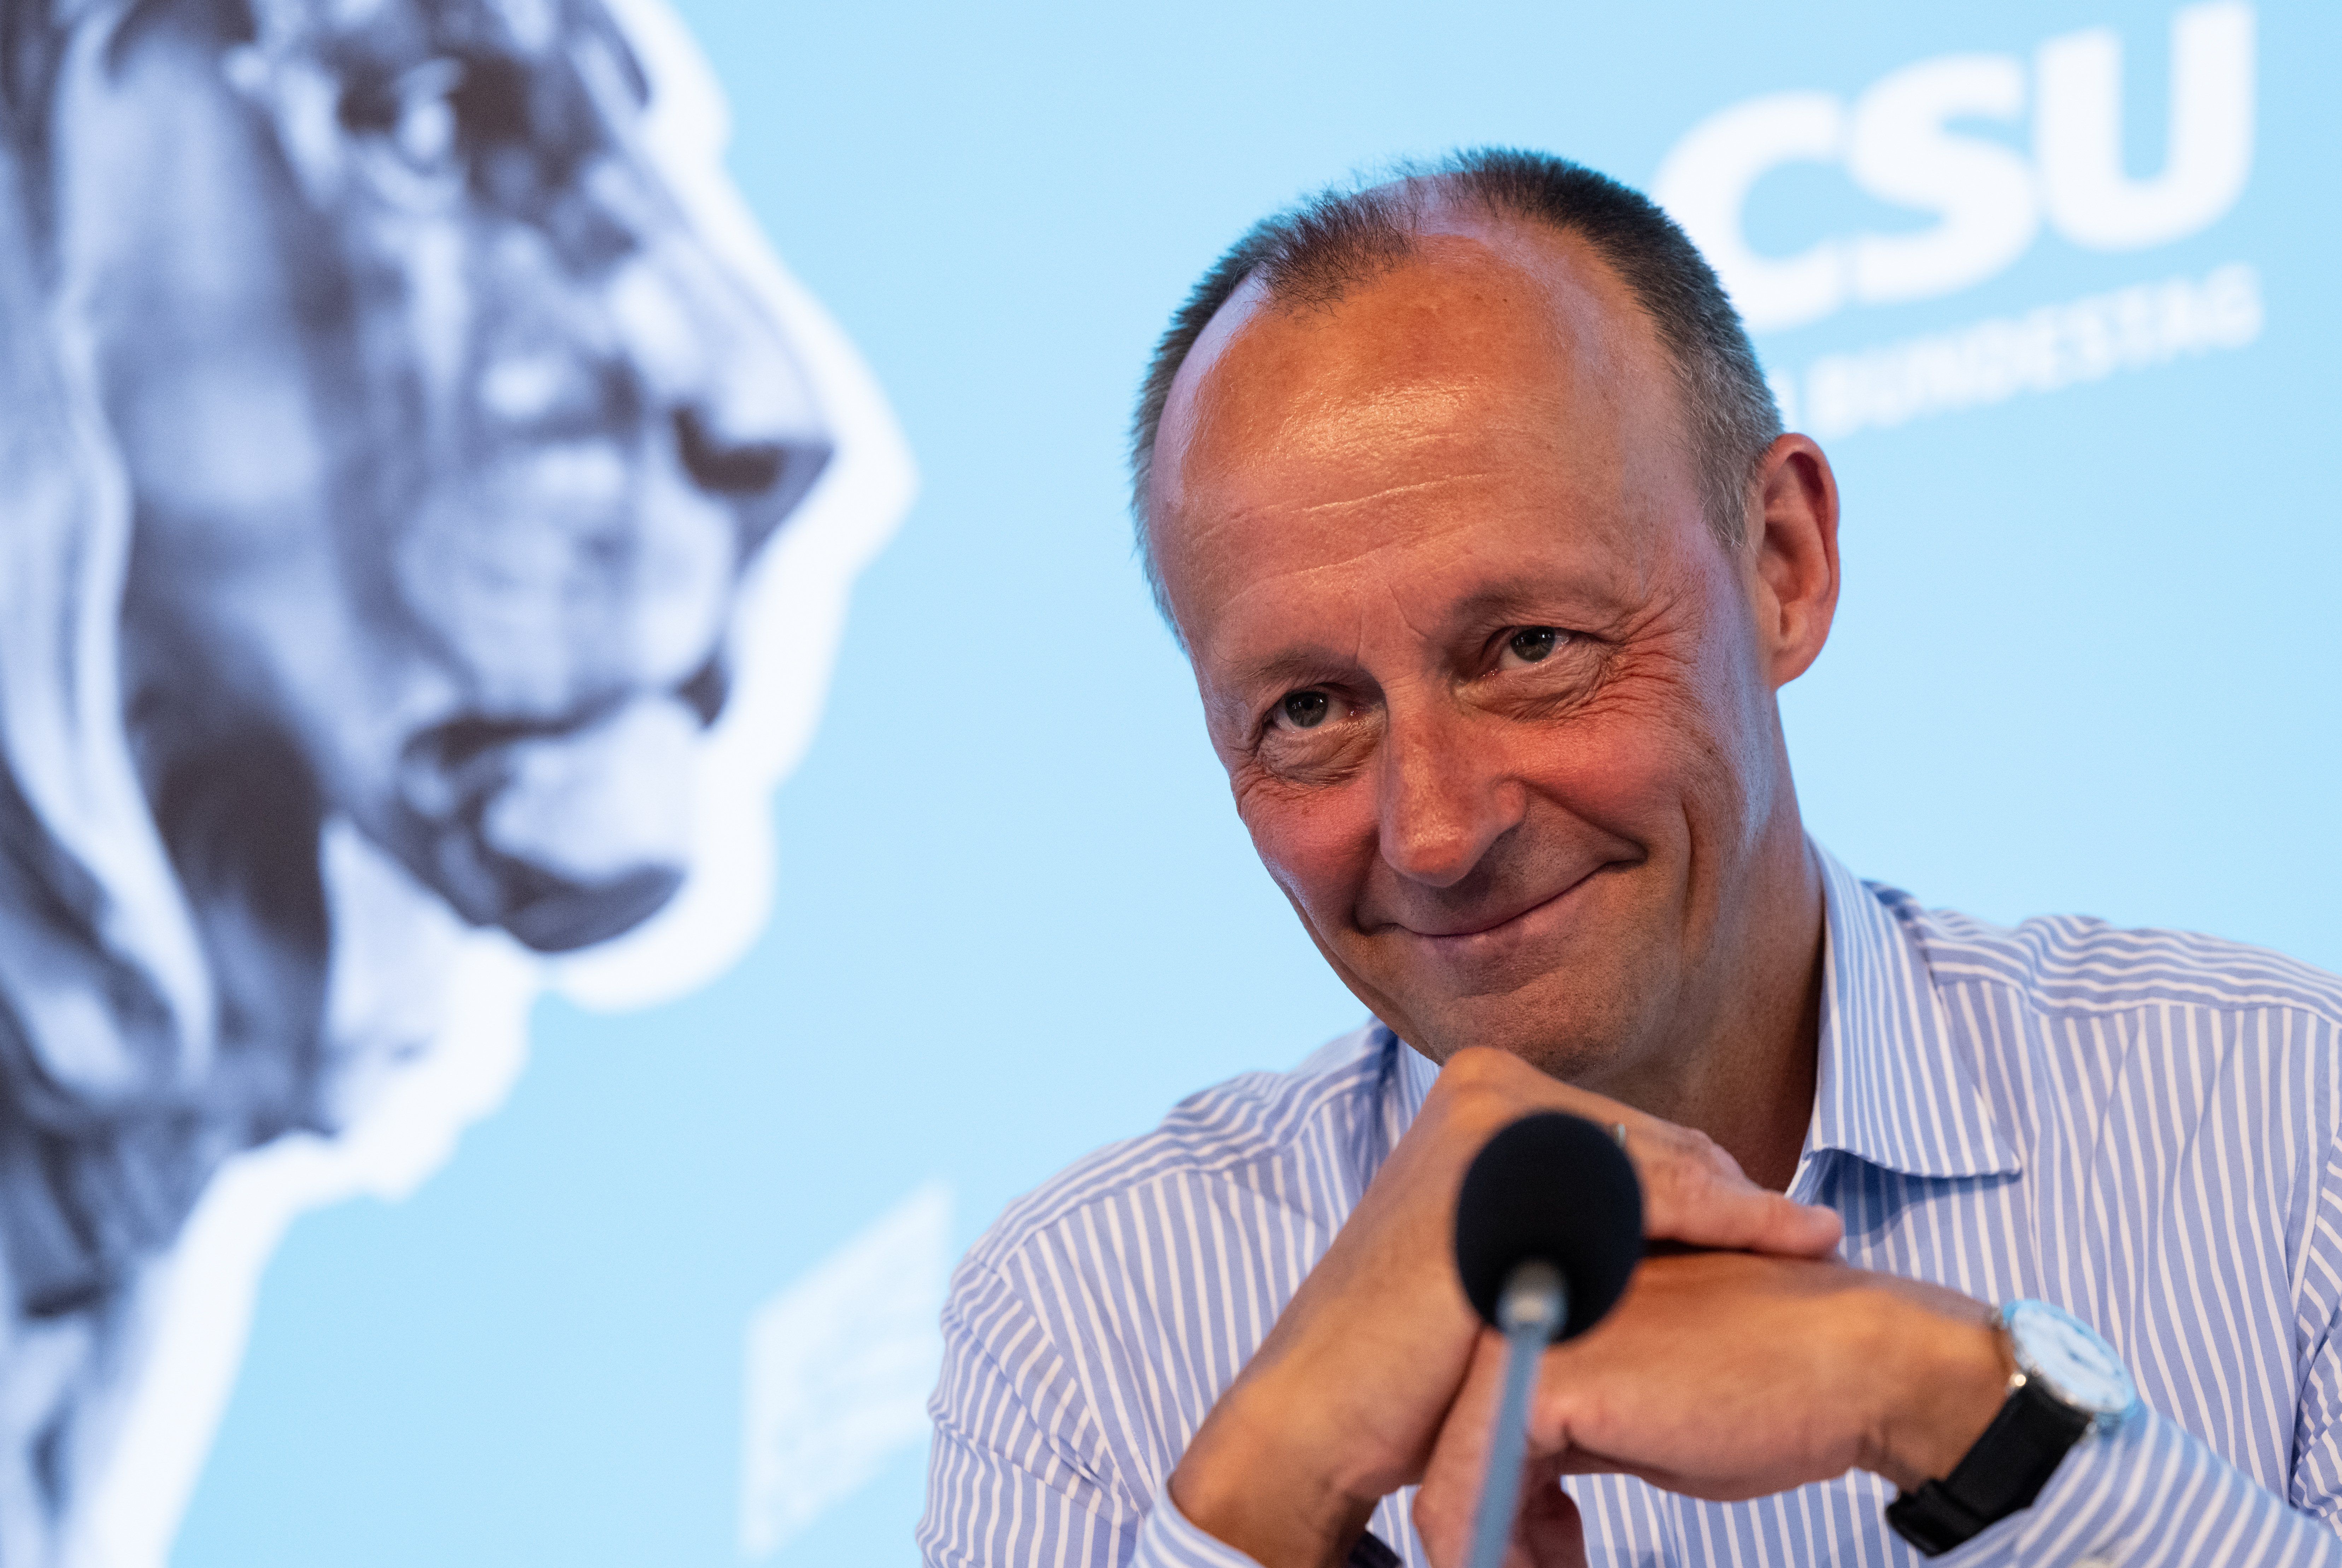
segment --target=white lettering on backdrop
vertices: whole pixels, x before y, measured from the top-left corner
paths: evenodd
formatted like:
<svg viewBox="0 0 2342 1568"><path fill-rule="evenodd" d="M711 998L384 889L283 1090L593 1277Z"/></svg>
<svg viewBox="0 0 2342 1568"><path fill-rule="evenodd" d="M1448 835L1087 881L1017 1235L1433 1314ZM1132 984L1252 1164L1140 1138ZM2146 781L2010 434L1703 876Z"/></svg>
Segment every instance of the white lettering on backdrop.
<svg viewBox="0 0 2342 1568"><path fill-rule="evenodd" d="M1959 328L1818 358L1807 371L1801 424L1813 434L1827 439L2063 388L2248 345L2257 339L2264 321L2258 275L2248 264L2230 263L2199 277L2179 276L2035 308L2017 315L1988 318ZM1784 398L1784 419L1795 419L1792 404Z"/></svg>
<svg viewBox="0 0 2342 1568"><path fill-rule="evenodd" d="M931 1180L756 1310L747 1327L739 1544L742 1557L757 1560L775 1553L834 1505L859 1490L902 1451L926 1443L931 1431L926 1404L939 1373L943 1350L939 1320L954 1255L951 1241L952 1189Z"/></svg>
<svg viewBox="0 0 2342 1568"><path fill-rule="evenodd" d="M2122 42L2111 27L2052 37L2036 50L2030 69L2015 55L1958 54L1923 60L1887 74L1849 102L1829 92L1777 92L1732 105L1694 126L1663 161L1654 194L1710 258L1753 332L1778 330L1817 321L1847 306L1937 298L1996 277L2032 247L2044 223L2074 245L2108 253L2150 248L2203 231L2235 205L2252 165L2255 90L2255 13L2243 0L2218 0L2178 9L2170 25L2169 103L2164 160L2157 174L2136 179L2125 169ZM1763 255L1748 239L1743 219L1751 193L1765 175L1797 163L1837 165L1864 194L1937 217L1915 233L1832 235L1791 255ZM2031 155L2003 141L1956 129L1962 121L2021 126L2030 87Z"/></svg>

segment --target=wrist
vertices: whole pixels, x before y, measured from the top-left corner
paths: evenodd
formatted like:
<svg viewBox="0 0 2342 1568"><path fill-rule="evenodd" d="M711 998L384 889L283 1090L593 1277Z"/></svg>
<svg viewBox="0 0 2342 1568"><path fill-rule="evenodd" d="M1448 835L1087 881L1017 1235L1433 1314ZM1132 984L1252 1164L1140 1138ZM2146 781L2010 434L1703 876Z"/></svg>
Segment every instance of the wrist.
<svg viewBox="0 0 2342 1568"><path fill-rule="evenodd" d="M1270 1568L1337 1568L1357 1539L1381 1496L1350 1482L1340 1471L1333 1448L1313 1434L1309 1402L1286 1397L1272 1386L1240 1380L1209 1413L1168 1479L1170 1497L1191 1524Z"/></svg>
<svg viewBox="0 0 2342 1568"><path fill-rule="evenodd" d="M1907 1492L1947 1476L1974 1445L2007 1401L2016 1368L2005 1333L1994 1324L1987 1309L1962 1297L1940 1303L1895 1300L1888 1314L1879 1364L1889 1373L1878 1382L1883 1402L1874 1430L1873 1453L1864 1464Z"/></svg>

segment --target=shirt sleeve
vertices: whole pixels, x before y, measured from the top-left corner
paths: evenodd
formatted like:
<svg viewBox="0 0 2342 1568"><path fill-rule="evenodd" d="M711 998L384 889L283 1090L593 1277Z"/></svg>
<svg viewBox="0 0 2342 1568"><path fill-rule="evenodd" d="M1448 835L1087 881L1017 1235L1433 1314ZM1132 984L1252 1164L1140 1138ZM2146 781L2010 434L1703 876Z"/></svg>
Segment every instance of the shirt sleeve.
<svg viewBox="0 0 2342 1568"><path fill-rule="evenodd" d="M2296 1329L2301 1368L2289 1484L2283 1498L2231 1464L2177 1423L2144 1409L2111 1435L2087 1440L2069 1453L2035 1503L1938 1561L1948 1568L2001 1568L2001 1564L2070 1568L2120 1563L2126 1568L2175 1568L2206 1563L2246 1568L2342 1568L2342 1139L2329 1154L2309 1233Z"/></svg>
<svg viewBox="0 0 2342 1568"><path fill-rule="evenodd" d="M926 1507L918 1530L918 1543L927 1568L1261 1568L1256 1560L1188 1522L1168 1496L1167 1479L1142 1501L1120 1479L1076 1377L1051 1343L1037 1314L1007 1281L971 1260L956 1274L943 1321L946 1357L930 1411L935 1427Z"/></svg>
<svg viewBox="0 0 2342 1568"><path fill-rule="evenodd" d="M1137 1563L1144 1568L1261 1568L1255 1558L1214 1538L1186 1519L1169 1494L1166 1483L1159 1488L1140 1533ZM1404 1568L1404 1559L1371 1529L1360 1536L1346 1557L1344 1568ZM1384 1512L1394 1500L1385 1499Z"/></svg>
<svg viewBox="0 0 2342 1568"><path fill-rule="evenodd" d="M1138 1535L1138 1555L1134 1560L1134 1568L1261 1568L1255 1558L1213 1537L1186 1519L1169 1495L1166 1484L1156 1493Z"/></svg>
<svg viewBox="0 0 2342 1568"><path fill-rule="evenodd" d="M956 1272L942 1322L945 1353L939 1383L929 1407L934 1424L926 1505L917 1531L918 1546L927 1568L1132 1568L1142 1563L1186 1563L1190 1558L1139 1556L1144 1504L1119 1483L1078 1381L1028 1303L998 1274L970 1258Z"/></svg>
<svg viewBox="0 0 2342 1568"><path fill-rule="evenodd" d="M2342 1539L2322 1517L2297 1509L2219 1456L2178 1424L2150 1410L2140 1410L2113 1433L2086 1440L2070 1453L2034 1503L1936 1561L1946 1568L2183 1568L2209 1563L2257 1568L2342 1568Z"/></svg>

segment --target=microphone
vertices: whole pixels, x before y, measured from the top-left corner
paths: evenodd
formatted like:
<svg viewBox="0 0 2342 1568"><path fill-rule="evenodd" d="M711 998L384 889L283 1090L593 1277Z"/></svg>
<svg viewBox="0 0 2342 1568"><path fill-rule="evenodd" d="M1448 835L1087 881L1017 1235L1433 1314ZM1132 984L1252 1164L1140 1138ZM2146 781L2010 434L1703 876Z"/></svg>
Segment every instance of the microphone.
<svg viewBox="0 0 2342 1568"><path fill-rule="evenodd" d="M1474 1527L1470 1568L1500 1568L1518 1504L1528 1403L1541 1354L1548 1344L1586 1332L1616 1304L1644 1250L1641 1193L1632 1164L1609 1134L1584 1118L1548 1111L1516 1119L1492 1137L1468 1168L1458 1196L1454 1248L1461 1283L1475 1308L1507 1342L1503 1389Z"/></svg>

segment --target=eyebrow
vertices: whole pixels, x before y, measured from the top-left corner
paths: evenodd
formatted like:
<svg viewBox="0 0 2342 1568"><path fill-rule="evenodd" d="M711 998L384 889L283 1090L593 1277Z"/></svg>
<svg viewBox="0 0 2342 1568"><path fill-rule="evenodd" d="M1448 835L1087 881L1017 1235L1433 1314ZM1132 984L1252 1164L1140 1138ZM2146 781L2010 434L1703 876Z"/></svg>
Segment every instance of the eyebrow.
<svg viewBox="0 0 2342 1568"><path fill-rule="evenodd" d="M1315 647L1301 647L1284 650L1237 664L1232 674L1229 684L1247 690L1265 685L1306 685L1322 678L1329 668L1352 663L1350 657Z"/></svg>
<svg viewBox="0 0 2342 1568"><path fill-rule="evenodd" d="M1606 588L1572 574L1562 591L1594 602L1596 614L1553 614L1556 583L1551 574L1516 575L1487 584L1457 600L1445 616L1451 625L1556 624L1566 630L1591 632L1597 635L1618 620L1624 609ZM1231 691L1253 692L1265 686L1300 690L1327 678L1327 672L1354 665L1356 655L1318 644L1301 644L1283 648L1232 664L1225 683L1215 683ZM1250 699L1222 698L1223 706L1248 707Z"/></svg>
<svg viewBox="0 0 2342 1568"><path fill-rule="evenodd" d="M1599 603L1598 620L1615 617L1621 609L1609 584L1594 580L1591 574L1570 572L1557 584L1554 574L1524 574L1489 584L1463 597L1453 608L1452 619L1464 623L1514 620L1535 624L1548 624L1536 617L1549 611L1556 595ZM1584 620L1582 615L1564 616L1565 620ZM1594 629L1582 624L1569 629Z"/></svg>

